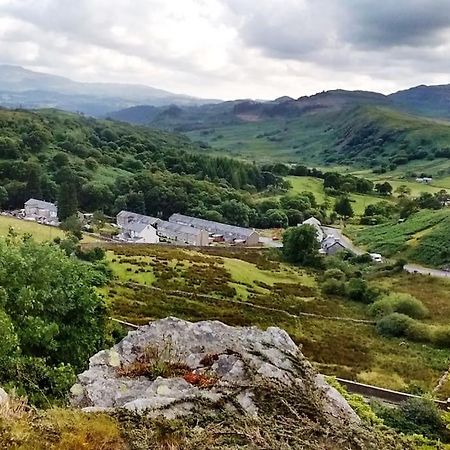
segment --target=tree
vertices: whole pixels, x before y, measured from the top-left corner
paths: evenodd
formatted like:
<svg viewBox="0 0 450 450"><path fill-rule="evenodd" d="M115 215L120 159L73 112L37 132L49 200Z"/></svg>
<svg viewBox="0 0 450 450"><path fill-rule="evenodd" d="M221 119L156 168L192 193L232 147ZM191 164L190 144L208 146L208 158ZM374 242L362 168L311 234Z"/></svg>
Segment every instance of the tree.
<svg viewBox="0 0 450 450"><path fill-rule="evenodd" d="M375 189L380 195L387 196L391 195L393 190L392 186L389 182L385 182L383 183L379 183L375 185Z"/></svg>
<svg viewBox="0 0 450 450"><path fill-rule="evenodd" d="M107 312L102 299L96 292L92 284L95 274L92 267L73 258L66 257L63 251L54 244L39 244L28 238L20 239L11 236L6 239L0 239L0 259L2 263L0 274L1 297L0 308L0 384L9 384L27 393L32 402L38 402L46 397L60 397L66 393L75 379L75 372L83 369L89 357L103 346L107 321Z"/></svg>
<svg viewBox="0 0 450 450"><path fill-rule="evenodd" d="M60 185L59 193L58 198L58 216L60 220L64 220L71 216L76 215L78 208L78 201L76 188L74 184L69 182L65 182Z"/></svg>
<svg viewBox="0 0 450 450"><path fill-rule="evenodd" d="M269 209L263 217L264 228L284 228L288 226L288 218L284 211L277 209Z"/></svg>
<svg viewBox="0 0 450 450"><path fill-rule="evenodd" d="M34 163L30 163L27 168L27 172L26 193L27 197L31 198L42 199L42 184L41 180L42 176L42 172L41 168L38 164Z"/></svg>
<svg viewBox="0 0 450 450"><path fill-rule="evenodd" d="M83 236L82 235L82 225L80 221L77 216L78 215L72 215L64 220L61 224L60 228L72 234L79 240L81 240Z"/></svg>
<svg viewBox="0 0 450 450"><path fill-rule="evenodd" d="M353 216L353 210L349 197L345 196L341 196L336 199L334 207L334 211L345 219Z"/></svg>
<svg viewBox="0 0 450 450"><path fill-rule="evenodd" d="M8 200L8 193L5 187L4 186L0 186L0 208L3 208L6 204Z"/></svg>
<svg viewBox="0 0 450 450"><path fill-rule="evenodd" d="M287 260L293 263L297 263L307 265L315 265L317 262L320 245L316 236L316 229L310 225L302 225L298 227L292 227L286 230L283 235L283 254L286 259Z"/></svg>
<svg viewBox="0 0 450 450"><path fill-rule="evenodd" d="M408 186L404 185L401 185L397 187L395 191L398 195L399 198L407 196L411 194L411 190Z"/></svg>

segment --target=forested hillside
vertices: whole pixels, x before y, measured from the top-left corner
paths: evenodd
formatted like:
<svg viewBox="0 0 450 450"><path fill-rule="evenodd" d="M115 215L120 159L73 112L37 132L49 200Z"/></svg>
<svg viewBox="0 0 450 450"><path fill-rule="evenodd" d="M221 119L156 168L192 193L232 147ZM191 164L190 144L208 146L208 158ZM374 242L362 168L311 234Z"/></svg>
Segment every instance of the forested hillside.
<svg viewBox="0 0 450 450"><path fill-rule="evenodd" d="M166 217L174 212L194 212L205 215L207 210L225 220L248 224L251 211L251 194L269 188L277 190L283 183L282 178L269 172L260 170L256 165L222 157L211 157L200 153L200 148L186 137L107 121L101 121L72 114L53 111L32 112L0 110L0 203L3 208L21 208L29 196L52 201L58 200L63 218L71 215L79 208L88 211L100 210L108 214L113 214L124 208L139 212Z"/></svg>
<svg viewBox="0 0 450 450"><path fill-rule="evenodd" d="M398 101L376 93L364 92L330 91L296 100L284 97L271 102L259 102L246 100L194 107L184 107L174 106L162 108L139 106L110 114L116 119L184 132L197 141L207 143L222 153L231 152L237 156L251 160L282 160L288 162L306 161L311 164L348 165L375 168L381 170L391 170L415 160L427 160L436 161L436 167L450 168L450 122L440 121L417 115L424 108L431 108L429 97L435 91L427 92L424 101L425 106L415 109L416 91L398 95ZM446 102L441 102L439 107L446 109Z"/></svg>

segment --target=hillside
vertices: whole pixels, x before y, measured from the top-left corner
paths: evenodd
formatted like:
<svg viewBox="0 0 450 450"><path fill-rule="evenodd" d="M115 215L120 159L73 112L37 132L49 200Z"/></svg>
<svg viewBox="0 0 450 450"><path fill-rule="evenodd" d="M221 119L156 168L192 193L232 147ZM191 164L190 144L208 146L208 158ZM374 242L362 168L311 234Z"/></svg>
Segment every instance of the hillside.
<svg viewBox="0 0 450 450"><path fill-rule="evenodd" d="M410 111L426 116L439 118L450 119L450 85L430 86L421 85L402 91L400 91L390 95L389 97L395 104L404 109Z"/></svg>
<svg viewBox="0 0 450 450"><path fill-rule="evenodd" d="M287 162L303 162L316 165L349 165L392 170L418 160L433 161L436 168L445 169L450 167L450 123L406 113L404 106L400 107L389 97L369 92L329 91L296 100L284 97L270 102L260 102L245 100L193 107L172 106L159 108L142 106L127 109L109 114L116 120L136 123L186 133L195 140L206 143L225 155L228 151L241 158L262 161L279 160Z"/></svg>
<svg viewBox="0 0 450 450"><path fill-rule="evenodd" d="M201 153L202 149L185 136L123 124L86 118L72 114L55 111L43 111L35 112L0 110L0 128L2 132L0 139L0 207L9 209L22 208L25 200L32 197L53 201L58 200L60 212L64 209L63 218L76 212L77 208L91 212L100 210L109 215L115 214L123 208L156 216L166 217L175 212L188 212L202 216L215 211L216 217L226 221L248 225L252 201L251 194L271 186L276 189L283 180L269 172L263 172L254 165L227 158L210 157Z"/></svg>
<svg viewBox="0 0 450 450"><path fill-rule="evenodd" d="M448 267L450 259L450 213L447 209L437 211L423 210L409 217L402 224L395 221L363 229L356 233L356 242L366 246L369 251L379 252L388 257L402 257L426 265L443 266Z"/></svg>
<svg viewBox="0 0 450 450"><path fill-rule="evenodd" d="M20 107L31 108L55 108L98 116L113 110L143 103L153 105L183 104L183 105L207 103L209 101L183 95L177 94L152 87L141 85L110 83L86 83L74 81L70 79L45 73L31 71L18 66L0 65L0 105L13 108Z"/></svg>

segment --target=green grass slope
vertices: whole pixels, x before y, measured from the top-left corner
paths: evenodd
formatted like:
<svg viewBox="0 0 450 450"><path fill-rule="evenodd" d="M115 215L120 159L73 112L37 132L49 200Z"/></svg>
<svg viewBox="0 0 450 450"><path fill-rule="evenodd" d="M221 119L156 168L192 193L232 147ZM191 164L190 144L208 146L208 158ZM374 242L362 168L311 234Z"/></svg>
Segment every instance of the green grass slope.
<svg viewBox="0 0 450 450"><path fill-rule="evenodd" d="M362 229L356 235L356 243L366 246L369 251L377 251L388 257L404 257L422 264L433 266L449 265L450 261L450 212L447 208L439 211L423 210L411 216L403 223L391 222Z"/></svg>
<svg viewBox="0 0 450 450"><path fill-rule="evenodd" d="M188 133L193 139L204 141L218 151L232 154L246 159L294 162L303 162L319 165L356 165L370 167L384 166L393 168L416 161L423 162L433 161L433 168L450 167L448 149L450 145L450 123L409 115L384 106L371 105L347 106L337 108L319 108L295 118L282 118L264 119L230 125L205 127Z"/></svg>

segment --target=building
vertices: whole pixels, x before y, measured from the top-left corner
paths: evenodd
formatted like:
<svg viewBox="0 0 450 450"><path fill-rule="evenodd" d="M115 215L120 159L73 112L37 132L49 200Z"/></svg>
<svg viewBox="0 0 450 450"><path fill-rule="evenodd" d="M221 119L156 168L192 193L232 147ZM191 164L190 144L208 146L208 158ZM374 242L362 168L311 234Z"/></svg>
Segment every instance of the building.
<svg viewBox="0 0 450 450"><path fill-rule="evenodd" d="M418 177L417 179L416 177L416 182L428 184L431 184L433 180L431 177Z"/></svg>
<svg viewBox="0 0 450 450"><path fill-rule="evenodd" d="M125 226L121 228L121 232L118 237L122 240L132 243L138 243L153 244L159 242L159 238L157 234L157 230L150 224L145 223L141 222L131 222Z"/></svg>
<svg viewBox="0 0 450 450"><path fill-rule="evenodd" d="M207 231L198 229L187 225L160 220L156 225L157 232L160 237L171 242L196 246L208 246L210 241L209 238L209 234Z"/></svg>
<svg viewBox="0 0 450 450"><path fill-rule="evenodd" d="M159 219L153 217L135 213L133 212L122 210L117 214L116 219L117 225L121 228L126 226L131 223L136 222L149 224L154 225Z"/></svg>
<svg viewBox="0 0 450 450"><path fill-rule="evenodd" d="M122 230L118 238L128 242L151 243L156 243L164 240L170 242L188 245L201 246L209 246L209 235L207 231L176 223L166 221L153 217L135 213L128 211L121 211L116 217L117 226Z"/></svg>
<svg viewBox="0 0 450 450"><path fill-rule="evenodd" d="M39 222L50 224L58 224L58 211L57 206L53 203L48 202L31 198L24 203L24 211L26 219L35 220Z"/></svg>
<svg viewBox="0 0 450 450"><path fill-rule="evenodd" d="M220 235L223 239L223 241L230 243L238 243L251 246L259 244L260 238L259 234L253 229L245 228L197 218L176 213L169 218L169 222L176 223L198 229L207 231L209 234L214 235L216 240L221 240Z"/></svg>
<svg viewBox="0 0 450 450"><path fill-rule="evenodd" d="M320 221L314 217L312 217L302 222L302 225L309 225L313 226L316 230L316 234L317 240L318 242L322 242L324 240L325 236L324 232L323 231L322 226Z"/></svg>
<svg viewBox="0 0 450 450"><path fill-rule="evenodd" d="M327 255L333 255L340 251L346 250L346 248L336 237L332 236L328 236L322 241L321 246L320 254L321 253Z"/></svg>

